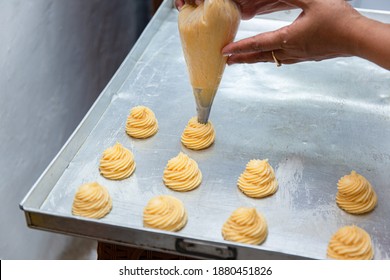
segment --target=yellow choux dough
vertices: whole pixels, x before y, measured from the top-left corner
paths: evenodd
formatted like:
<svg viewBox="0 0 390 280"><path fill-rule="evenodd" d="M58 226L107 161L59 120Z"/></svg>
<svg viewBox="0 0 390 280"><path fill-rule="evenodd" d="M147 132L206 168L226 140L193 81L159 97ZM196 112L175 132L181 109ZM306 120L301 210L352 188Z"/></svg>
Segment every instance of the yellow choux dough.
<svg viewBox="0 0 390 280"><path fill-rule="evenodd" d="M105 150L102 157L100 161L100 172L105 178L113 180L119 180L124 179L132 175L135 169L136 163L135 165L133 153L129 150L123 147L120 143L116 143L115 145Z"/></svg>
<svg viewBox="0 0 390 280"><path fill-rule="evenodd" d="M181 141L183 145L190 149L195 150L199 150L207 148L214 143L215 137L215 131L213 125L210 121L208 123L204 124L198 122L197 117L192 117L189 121L181 136Z"/></svg>
<svg viewBox="0 0 390 280"><path fill-rule="evenodd" d="M183 204L180 200L172 196L166 195L161 195L151 199L148 203L144 209L143 216L143 221L144 227L146 227L176 232L183 228L187 222L187 213Z"/></svg>
<svg viewBox="0 0 390 280"><path fill-rule="evenodd" d="M96 181L91 183L87 183L80 186L75 195L72 207L72 214L74 215L86 217L99 219L107 215L111 211L112 205L112 200L109 193L105 187L100 185Z"/></svg>
<svg viewBox="0 0 390 280"><path fill-rule="evenodd" d="M361 214L369 212L373 210L377 204L377 196L373 188L367 179L353 170L350 175L346 175L338 181L338 192L336 196L336 202L339 207L349 213L354 214Z"/></svg>
<svg viewBox="0 0 390 280"><path fill-rule="evenodd" d="M132 108L126 122L126 131L129 136L136 138L147 138L152 136L156 134L158 130L158 123L154 113L150 108L143 106L137 106Z"/></svg>
<svg viewBox="0 0 390 280"><path fill-rule="evenodd" d="M353 225L354 226L346 226L341 228L332 236L327 249L327 256L330 258L344 260L370 260L374 257L374 252L369 234L364 230L358 227Z"/></svg>
<svg viewBox="0 0 390 280"><path fill-rule="evenodd" d="M263 215L258 212L255 208L246 208L242 207L235 210L224 224L222 230L222 235L225 240L256 245L261 244L266 239L268 232L268 228L267 223Z"/></svg>
<svg viewBox="0 0 390 280"><path fill-rule="evenodd" d="M183 50L192 87L196 90L201 90L200 100L203 106L207 106L212 103L222 77L226 64L227 57L222 55L222 48L234 40L241 18L240 11L236 4L230 0L206 0L197 6L186 4L181 8L178 18L178 26Z"/></svg>
<svg viewBox="0 0 390 280"><path fill-rule="evenodd" d="M163 180L165 185L169 188L175 191L179 191L183 192L192 190L199 186L202 180L202 174L196 162L185 154L181 152L177 156L169 160L165 168L163 176Z"/></svg>
<svg viewBox="0 0 390 280"><path fill-rule="evenodd" d="M248 162L245 170L240 176L237 183L238 186L241 191L248 196L254 198L261 198L272 195L277 191L278 187L278 183L273 169L269 163L268 164L268 159L262 160L253 159Z"/></svg>

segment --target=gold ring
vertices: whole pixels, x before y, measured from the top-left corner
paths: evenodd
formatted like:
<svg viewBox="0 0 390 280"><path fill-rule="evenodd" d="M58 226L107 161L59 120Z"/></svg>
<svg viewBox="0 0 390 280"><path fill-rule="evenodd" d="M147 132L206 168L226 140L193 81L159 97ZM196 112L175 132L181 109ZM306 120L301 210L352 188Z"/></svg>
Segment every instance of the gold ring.
<svg viewBox="0 0 390 280"><path fill-rule="evenodd" d="M272 52L271 50L272 56L273 57L275 64L276 62L276 66L279 67L282 65L281 63L276 57L273 50Z"/></svg>

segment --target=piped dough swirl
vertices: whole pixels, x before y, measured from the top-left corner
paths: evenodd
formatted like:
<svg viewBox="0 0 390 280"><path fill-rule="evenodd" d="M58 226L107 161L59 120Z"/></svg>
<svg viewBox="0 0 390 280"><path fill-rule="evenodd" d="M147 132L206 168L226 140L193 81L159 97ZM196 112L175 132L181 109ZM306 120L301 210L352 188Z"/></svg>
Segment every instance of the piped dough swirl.
<svg viewBox="0 0 390 280"><path fill-rule="evenodd" d="M151 199L148 203L144 209L143 216L143 221L144 227L154 228L163 230L172 231L178 231L184 227L187 222L187 213L185 208L182 202L178 199L172 196L166 195L161 195Z"/></svg>
<svg viewBox="0 0 390 280"><path fill-rule="evenodd" d="M196 162L185 154L181 152L177 156L169 160L165 168L163 176L163 180L165 185L169 188L175 191L179 191L183 192L192 190L199 186L202 180L202 174Z"/></svg>
<svg viewBox="0 0 390 280"><path fill-rule="evenodd" d="M154 113L150 108L143 106L137 106L132 108L126 122L126 131L129 136L136 138L147 138L152 136L156 134L158 130L158 123Z"/></svg>
<svg viewBox="0 0 390 280"><path fill-rule="evenodd" d="M354 214L361 214L369 212L373 210L377 204L377 196L373 188L367 179L353 170L350 175L346 175L338 181L338 192L336 196L336 202L339 207L349 213Z"/></svg>
<svg viewBox="0 0 390 280"><path fill-rule="evenodd" d="M374 252L369 234L364 230L358 227L353 225L354 226L346 226L341 228L332 236L327 249L327 254L329 258L345 260L370 260L374 257Z"/></svg>
<svg viewBox="0 0 390 280"><path fill-rule="evenodd" d="M129 150L123 147L120 143L116 143L114 146L110 147L103 152L103 155L100 161L100 172L105 178L113 180L119 180L124 179L130 176L134 172L136 165L134 159L133 153Z"/></svg>
<svg viewBox="0 0 390 280"><path fill-rule="evenodd" d="M198 122L197 117L192 117L189 121L181 136L181 141L183 145L190 149L195 150L199 150L207 148L213 144L215 139L215 132L213 124L210 121L204 124Z"/></svg>
<svg viewBox="0 0 390 280"><path fill-rule="evenodd" d="M263 215L258 212L255 208L246 208L242 207L235 210L223 225L222 232L223 237L225 240L256 245L261 244L266 239L268 232L268 228L266 220Z"/></svg>
<svg viewBox="0 0 390 280"><path fill-rule="evenodd" d="M100 185L96 182L92 182L80 186L75 195L72 207L72 214L74 215L86 217L99 219L107 215L111 211L112 207L112 200L109 193L105 187Z"/></svg>
<svg viewBox="0 0 390 280"><path fill-rule="evenodd" d="M278 187L278 183L273 169L268 162L268 159L262 160L253 159L248 162L245 170L240 176L237 183L238 186L241 191L248 196L254 198L262 198L273 194L277 191Z"/></svg>

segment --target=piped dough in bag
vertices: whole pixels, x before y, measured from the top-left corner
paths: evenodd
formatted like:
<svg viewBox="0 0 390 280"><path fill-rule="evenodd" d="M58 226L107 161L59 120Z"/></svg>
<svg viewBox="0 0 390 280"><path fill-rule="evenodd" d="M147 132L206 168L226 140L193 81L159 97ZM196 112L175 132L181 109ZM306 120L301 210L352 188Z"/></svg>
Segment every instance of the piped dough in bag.
<svg viewBox="0 0 390 280"><path fill-rule="evenodd" d="M222 48L234 40L239 24L241 18L240 11L236 4L231 0L206 0L198 6L186 4L183 6L179 14L178 23L182 46L188 70L191 83L197 104L198 116L199 118L199 109L206 108L210 109L221 80L225 68L227 57L222 55Z"/></svg>

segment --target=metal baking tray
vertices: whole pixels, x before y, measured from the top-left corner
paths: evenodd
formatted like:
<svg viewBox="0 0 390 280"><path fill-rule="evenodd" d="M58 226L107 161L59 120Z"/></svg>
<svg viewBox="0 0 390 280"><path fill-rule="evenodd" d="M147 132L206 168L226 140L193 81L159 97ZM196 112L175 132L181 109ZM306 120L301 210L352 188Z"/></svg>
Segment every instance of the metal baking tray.
<svg viewBox="0 0 390 280"><path fill-rule="evenodd" d="M278 67L271 63L260 63L252 65L235 65L226 68L211 114L217 137L213 146L203 151L191 151L181 145L180 136L188 120L196 114L195 103L188 77L177 28L177 12L170 1L165 1L117 72L73 134L20 204L29 227L126 245L211 259L325 259L328 240L341 226L355 224L365 229L372 238L376 259L388 259L390 255L390 171L390 73L367 61L357 58L343 58ZM338 179L354 170L366 177L373 185L379 197L377 208L371 213L359 216L350 215L338 208L335 202ZM235 209L242 206L255 207L266 217L269 228L268 237L263 244L256 246L224 241L221 234L222 225ZM188 212L188 222L184 229L176 233L144 228L142 222L142 211L149 199L160 194L170 194L183 201ZM274 167L279 184L279 190L271 197L260 199L247 198L236 186L237 178L243 171L247 162L253 158L266 159ZM71 216L71 205L76 190L82 183L96 181L107 187L113 199L113 208L110 214L100 220ZM188 193L174 192L165 187L162 180L162 174L168 160L177 155L181 150L197 161L203 174L203 181L200 187ZM103 151L118 141L133 151L137 165L135 173L129 178L121 181L110 181L99 175L98 164ZM125 132L125 123L130 109L137 105L146 105L154 111L159 122L159 131L154 137L144 140L131 139ZM263 16L241 23L237 40L289 24L297 16L298 10ZM368 16L390 23L390 14L379 11L361 11Z"/></svg>

